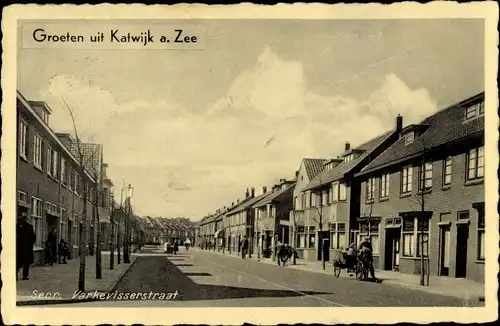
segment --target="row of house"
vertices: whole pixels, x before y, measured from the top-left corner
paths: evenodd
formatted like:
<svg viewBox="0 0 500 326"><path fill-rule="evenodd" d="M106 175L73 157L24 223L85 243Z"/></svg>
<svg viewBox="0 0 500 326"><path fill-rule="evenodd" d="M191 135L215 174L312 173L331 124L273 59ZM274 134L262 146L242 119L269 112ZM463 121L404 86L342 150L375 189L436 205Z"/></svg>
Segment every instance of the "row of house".
<svg viewBox="0 0 500 326"><path fill-rule="evenodd" d="M168 241L171 242L176 239L183 242L189 238L191 242L195 240L195 224L187 218L183 217L170 218L164 217L155 217L146 216L138 218L144 230L144 244L162 244Z"/></svg>
<svg viewBox="0 0 500 326"><path fill-rule="evenodd" d="M91 255L96 245L98 227L101 231L100 243L105 250L111 243L111 215L114 214L115 233L115 245L119 234L124 232L124 223L118 223L123 215L119 205L112 197L113 183L107 174L107 164L103 163L103 145L79 142L68 134L54 132L49 123L51 110L47 103L39 101L28 101L18 90L17 95L17 174L16 178L17 196L17 216L26 215L33 226L36 238L34 249L35 264L43 261L43 247L51 229L56 231L58 241L63 238L70 246L70 258L77 256L79 245L82 241ZM85 222L89 224L89 231L83 239Z"/></svg>
<svg viewBox="0 0 500 326"><path fill-rule="evenodd" d="M403 117L398 115L391 130L357 146L346 143L343 152L329 158L304 158L292 181L282 180L269 191L265 188L257 197L253 188L244 198L201 219L198 233L199 241L212 241L229 249L238 250L239 241L245 236L251 240L251 250L267 255L277 240L293 245L298 251L300 258L307 260L322 260L324 252L321 247L329 247L325 259L330 259L333 250L346 250L350 244L359 244L363 238L371 238L375 268L419 275L422 261L431 274L484 281L485 243L484 186L484 92L438 111L417 124L403 126Z"/></svg>

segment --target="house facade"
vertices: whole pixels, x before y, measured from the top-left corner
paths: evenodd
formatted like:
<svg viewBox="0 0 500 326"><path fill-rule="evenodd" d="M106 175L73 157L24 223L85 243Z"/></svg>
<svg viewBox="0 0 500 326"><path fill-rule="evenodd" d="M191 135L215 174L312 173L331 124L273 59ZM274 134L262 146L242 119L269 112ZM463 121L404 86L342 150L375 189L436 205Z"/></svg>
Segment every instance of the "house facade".
<svg viewBox="0 0 500 326"><path fill-rule="evenodd" d="M27 101L19 91L17 97L17 127L18 131L17 142L17 188L18 196L17 215L26 214L34 229L36 238L34 249L35 264L43 261L43 247L50 230L55 228L58 242L62 238L70 244L70 258L77 256L80 239L81 231L86 221L90 221L92 217L92 205L93 197L89 186L95 182L91 175L87 173L82 174L78 160L56 135L49 126L49 121L51 110L45 102ZM83 185L88 186L87 191L90 196L85 202L83 198ZM82 216L84 205L87 205L86 216ZM88 233L86 244L90 237Z"/></svg>
<svg viewBox="0 0 500 326"><path fill-rule="evenodd" d="M356 175L361 183L361 197L358 232L363 236L370 236L378 252L375 262L376 268L411 274L420 274L423 254L424 269L429 269L431 275L465 278L484 282L484 258L485 236L484 191L484 92L436 113L418 124L405 127L400 139Z"/></svg>
<svg viewBox="0 0 500 326"><path fill-rule="evenodd" d="M232 204L232 205L227 211L224 218L225 220L224 224L227 231L227 249L232 252L240 252L240 247L239 245L243 239L247 234L247 226L246 219L247 211L241 208L255 197L254 190L251 195L247 188L244 200L237 200L236 204Z"/></svg>
<svg viewBox="0 0 500 326"><path fill-rule="evenodd" d="M315 255L315 249L308 247L311 243L314 247L314 237L312 240L305 236L305 224L309 225L312 223L306 223L305 214L305 209L306 195L303 191L306 186L321 172L322 172L328 162L326 159L320 159L304 158L301 163L299 169L296 174L296 184L293 193L293 209L290 214L291 237L290 244L296 249L300 259L308 259L310 255Z"/></svg>
<svg viewBox="0 0 500 326"><path fill-rule="evenodd" d="M402 129L403 119L399 115L395 120L395 126L392 130L374 138L356 147L351 147L350 143L345 144L344 152L336 158L326 162L323 170L306 186L302 190L304 197L303 201L305 226L298 228L298 238L304 240L306 247L304 258L308 260L323 260L323 248L331 248L326 254L325 260L329 261L334 251L346 250L350 243L358 241L357 231L358 227L356 219L359 215L360 206L359 202L361 183L354 178L355 173L359 172L366 165L392 145L398 139ZM375 256L377 248L374 248Z"/></svg>
<svg viewBox="0 0 500 326"><path fill-rule="evenodd" d="M295 180L289 181L285 179L281 179L279 184L273 186L271 193L251 206L254 210L255 222L255 238L258 239L255 244L254 252L259 252L265 257L270 257L273 253L273 249L277 241L284 243L289 243L290 239L290 213L293 209L293 193L295 186Z"/></svg>

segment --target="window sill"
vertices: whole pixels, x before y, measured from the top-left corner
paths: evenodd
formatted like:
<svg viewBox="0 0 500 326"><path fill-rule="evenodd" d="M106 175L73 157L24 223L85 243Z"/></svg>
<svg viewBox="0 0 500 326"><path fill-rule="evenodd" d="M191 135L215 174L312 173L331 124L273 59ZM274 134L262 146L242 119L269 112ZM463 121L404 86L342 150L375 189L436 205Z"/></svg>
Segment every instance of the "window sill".
<svg viewBox="0 0 500 326"><path fill-rule="evenodd" d="M414 260L421 260L421 257L409 256L401 256L401 259ZM428 258L426 257L424 257L424 260L428 260Z"/></svg>
<svg viewBox="0 0 500 326"><path fill-rule="evenodd" d="M475 263L478 264L485 264L485 260L476 260Z"/></svg>
<svg viewBox="0 0 500 326"><path fill-rule="evenodd" d="M365 204L373 204L375 202L374 199L370 199L372 200L365 200Z"/></svg>
<svg viewBox="0 0 500 326"><path fill-rule="evenodd" d="M384 202L389 201L389 197L383 197L379 199L379 202Z"/></svg>
<svg viewBox="0 0 500 326"><path fill-rule="evenodd" d="M464 185L466 187L470 186L479 185L484 183L484 178L480 178L482 179L477 179L466 181Z"/></svg>
<svg viewBox="0 0 500 326"><path fill-rule="evenodd" d="M406 198L411 197L411 192L407 193L400 194L399 198Z"/></svg>
<svg viewBox="0 0 500 326"><path fill-rule="evenodd" d="M419 191L418 190L417 195L424 195L432 193L432 189L427 189L423 191Z"/></svg>
<svg viewBox="0 0 500 326"><path fill-rule="evenodd" d="M27 163L29 163L29 160L27 159L28 158L22 155L19 155L20 158Z"/></svg>
<svg viewBox="0 0 500 326"><path fill-rule="evenodd" d="M445 185L441 187L442 192L443 191L446 191L451 189L451 185Z"/></svg>
<svg viewBox="0 0 500 326"><path fill-rule="evenodd" d="M45 173L45 170L44 172L43 167L36 165L34 165L34 168L38 170L43 173Z"/></svg>

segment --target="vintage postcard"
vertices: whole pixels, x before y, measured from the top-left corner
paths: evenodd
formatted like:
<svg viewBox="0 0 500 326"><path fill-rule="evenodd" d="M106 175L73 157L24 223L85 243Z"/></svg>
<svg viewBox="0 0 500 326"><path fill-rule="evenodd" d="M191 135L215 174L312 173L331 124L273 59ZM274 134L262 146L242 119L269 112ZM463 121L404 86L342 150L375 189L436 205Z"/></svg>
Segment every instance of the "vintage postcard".
<svg viewBox="0 0 500 326"><path fill-rule="evenodd" d="M489 2L456 3L440 2L427 4L361 5L300 4L269 6L246 4L223 6L195 5L21 5L6 7L3 12L2 121L2 314L6 324L173 324L384 323L479 322L497 320L498 306L498 168L497 4Z"/></svg>

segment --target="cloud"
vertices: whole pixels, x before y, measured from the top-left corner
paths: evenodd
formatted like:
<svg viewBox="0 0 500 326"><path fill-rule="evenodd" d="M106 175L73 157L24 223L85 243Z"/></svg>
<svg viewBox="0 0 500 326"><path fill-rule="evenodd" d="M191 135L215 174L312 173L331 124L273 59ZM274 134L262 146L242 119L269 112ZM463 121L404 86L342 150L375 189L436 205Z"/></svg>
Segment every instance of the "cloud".
<svg viewBox="0 0 500 326"><path fill-rule="evenodd" d="M362 101L335 95L335 88L329 95L315 94L309 90L301 63L283 60L267 47L252 68L241 73L230 86L225 95L195 113L167 99L153 104L144 99L119 104L112 91L103 90L97 85L69 76L54 76L49 88L41 91L50 105L59 107L59 115L54 124L58 130L70 127L70 122L61 105L60 96L77 109L79 122L89 134L93 134L104 143L105 159L109 164L109 172L112 178L119 179L124 178L135 186L134 204L138 213L148 215L184 215L197 219L219 207L243 198L246 188L255 187L259 194L263 185L270 185L282 178L292 178L303 157L334 157L340 154L345 140L356 146L394 127L396 114L401 114L406 124L417 122L437 109L435 102L425 89L410 89L397 75L389 74L377 90L359 90L368 96Z"/></svg>

